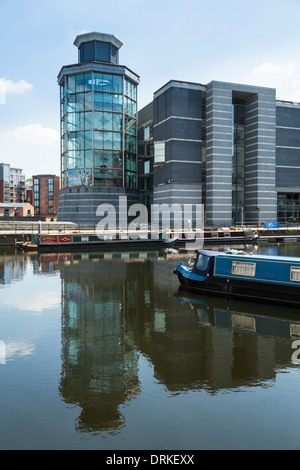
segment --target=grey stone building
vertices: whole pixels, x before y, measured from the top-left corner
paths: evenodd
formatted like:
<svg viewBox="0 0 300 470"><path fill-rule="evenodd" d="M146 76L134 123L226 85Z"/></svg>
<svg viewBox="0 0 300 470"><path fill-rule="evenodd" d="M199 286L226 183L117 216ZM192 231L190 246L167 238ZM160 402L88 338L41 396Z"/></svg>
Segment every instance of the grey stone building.
<svg viewBox="0 0 300 470"><path fill-rule="evenodd" d="M139 176L142 199L148 203L161 204L204 204L206 225L230 225L243 222L252 223L259 221L300 221L300 105L296 103L280 102L276 100L276 89L213 81L206 85L172 80L154 93L153 101L139 112Z"/></svg>

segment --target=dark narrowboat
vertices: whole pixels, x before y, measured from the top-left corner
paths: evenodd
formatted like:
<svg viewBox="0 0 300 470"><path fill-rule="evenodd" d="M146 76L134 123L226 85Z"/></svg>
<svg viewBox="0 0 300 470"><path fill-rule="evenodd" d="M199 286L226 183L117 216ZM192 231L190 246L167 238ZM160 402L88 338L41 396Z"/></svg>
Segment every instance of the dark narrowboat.
<svg viewBox="0 0 300 470"><path fill-rule="evenodd" d="M180 284L184 287L195 292L229 296L272 302L282 302L286 304L300 305L300 258L276 256L270 256L249 254L229 253L205 250L198 250L193 267L188 267L181 264L173 271L178 277Z"/></svg>

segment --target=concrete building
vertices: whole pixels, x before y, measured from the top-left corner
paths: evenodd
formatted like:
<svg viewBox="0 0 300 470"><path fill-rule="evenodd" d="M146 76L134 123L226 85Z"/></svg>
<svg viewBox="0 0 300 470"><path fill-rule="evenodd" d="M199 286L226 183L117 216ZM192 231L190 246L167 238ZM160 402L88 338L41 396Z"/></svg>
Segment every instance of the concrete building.
<svg viewBox="0 0 300 470"><path fill-rule="evenodd" d="M58 213L58 220L77 222L84 224L96 223L99 219L96 215L97 207L102 203L117 204L120 196L127 196L129 205L139 201L139 195L137 185L137 88L140 77L125 66L119 64L119 50L122 44L114 35L91 32L77 36L74 43L78 50L78 64L63 66L57 78L60 87L61 119L61 179L62 185Z"/></svg>
<svg viewBox="0 0 300 470"><path fill-rule="evenodd" d="M151 103L139 111L139 176L141 199L147 203L163 204L204 204L206 225L230 225L243 222L254 223L258 221L300 221L300 104L276 101L276 89L215 81L206 85L172 80L155 92Z"/></svg>
<svg viewBox="0 0 300 470"><path fill-rule="evenodd" d="M8 164L0 163L0 203L20 203L25 202L25 177L23 174L22 169L13 168Z"/></svg>
<svg viewBox="0 0 300 470"><path fill-rule="evenodd" d="M32 177L33 183L33 195L35 214L44 217L56 217L58 210L59 199L60 183L60 179L58 176L50 174L44 174L40 175L35 175Z"/></svg>

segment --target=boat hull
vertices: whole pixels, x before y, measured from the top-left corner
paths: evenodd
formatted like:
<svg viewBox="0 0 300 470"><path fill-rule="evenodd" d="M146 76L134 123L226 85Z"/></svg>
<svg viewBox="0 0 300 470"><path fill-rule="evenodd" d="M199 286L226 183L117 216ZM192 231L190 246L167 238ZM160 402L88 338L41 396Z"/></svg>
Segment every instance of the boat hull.
<svg viewBox="0 0 300 470"><path fill-rule="evenodd" d="M250 300L255 301L271 302L300 306L300 289L297 287L286 285L281 285L267 284L263 282L253 281L250 283L244 280L236 279L217 278L213 276L210 276L203 281L188 278L184 273L175 269L174 272L177 276L182 287L192 292L203 293L218 296L224 296Z"/></svg>

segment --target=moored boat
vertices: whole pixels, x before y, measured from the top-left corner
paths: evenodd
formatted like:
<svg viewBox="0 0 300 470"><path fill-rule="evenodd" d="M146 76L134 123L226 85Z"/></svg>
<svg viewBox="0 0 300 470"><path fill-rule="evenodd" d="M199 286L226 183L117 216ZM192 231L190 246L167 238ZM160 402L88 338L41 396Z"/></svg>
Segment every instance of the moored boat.
<svg viewBox="0 0 300 470"><path fill-rule="evenodd" d="M276 256L257 255L242 253L229 253L205 250L198 250L193 268L181 264L173 271L178 277L180 284L189 290L216 295L221 295L258 300L300 305L300 258Z"/></svg>
<svg viewBox="0 0 300 470"><path fill-rule="evenodd" d="M20 246L21 249L26 252L31 251L37 251L38 249L38 245L30 242L22 242Z"/></svg>

